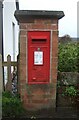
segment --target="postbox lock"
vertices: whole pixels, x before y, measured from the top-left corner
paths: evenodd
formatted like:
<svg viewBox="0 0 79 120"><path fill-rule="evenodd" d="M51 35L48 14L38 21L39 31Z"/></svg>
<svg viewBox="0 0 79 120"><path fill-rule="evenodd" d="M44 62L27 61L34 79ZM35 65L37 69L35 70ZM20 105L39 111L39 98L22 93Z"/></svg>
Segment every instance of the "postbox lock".
<svg viewBox="0 0 79 120"><path fill-rule="evenodd" d="M31 79L35 81L37 79L34 77Z"/></svg>

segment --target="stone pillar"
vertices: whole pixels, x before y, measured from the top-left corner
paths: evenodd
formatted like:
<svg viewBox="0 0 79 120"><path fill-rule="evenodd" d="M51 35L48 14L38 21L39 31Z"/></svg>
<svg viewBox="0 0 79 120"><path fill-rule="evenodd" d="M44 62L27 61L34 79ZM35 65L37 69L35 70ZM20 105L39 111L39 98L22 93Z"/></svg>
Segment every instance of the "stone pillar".
<svg viewBox="0 0 79 120"><path fill-rule="evenodd" d="M62 18L64 15L65 14L61 11L34 11L28 10L30 11L25 10L25 11L20 10L15 12L15 16L18 22L19 22L20 28L20 52L19 50L20 58L20 62L19 69L20 73L19 74L19 78L20 92L21 98L23 102L24 106L27 110L35 111L45 109L52 109L56 107L56 95L57 77L57 73L58 55L58 20ZM27 66L28 62L28 35L27 37L28 31L49 31L50 33L50 79L48 84L28 84L28 70Z"/></svg>

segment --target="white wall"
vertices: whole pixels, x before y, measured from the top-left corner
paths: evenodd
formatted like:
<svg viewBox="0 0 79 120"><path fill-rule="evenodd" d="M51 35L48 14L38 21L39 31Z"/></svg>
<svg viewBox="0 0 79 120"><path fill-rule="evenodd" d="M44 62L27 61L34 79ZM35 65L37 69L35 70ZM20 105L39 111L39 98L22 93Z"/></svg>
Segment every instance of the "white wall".
<svg viewBox="0 0 79 120"><path fill-rule="evenodd" d="M12 56L12 60L16 60L16 57L18 53L18 37L19 27L16 20L14 16L14 11L15 13L16 7L15 0L12 0L10 3L10 0L4 0L3 5L3 35L4 49L4 60L8 59L7 58L8 53L9 54ZM14 32L13 34L13 25L13 23L15 27ZM14 38L13 35L14 33L15 35L15 42L14 42L13 38ZM15 46L15 51L13 50L14 48ZM15 44L14 46L13 43L16 43Z"/></svg>
<svg viewBox="0 0 79 120"><path fill-rule="evenodd" d="M77 36L79 39L79 0L77 3Z"/></svg>

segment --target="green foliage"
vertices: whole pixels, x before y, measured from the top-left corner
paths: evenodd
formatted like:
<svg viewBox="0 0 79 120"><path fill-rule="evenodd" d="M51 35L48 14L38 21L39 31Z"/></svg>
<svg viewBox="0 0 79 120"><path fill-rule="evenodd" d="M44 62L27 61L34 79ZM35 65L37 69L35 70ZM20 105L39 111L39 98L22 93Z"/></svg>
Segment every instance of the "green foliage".
<svg viewBox="0 0 79 120"><path fill-rule="evenodd" d="M78 94L78 90L73 86L67 86L63 94L63 96L76 97Z"/></svg>
<svg viewBox="0 0 79 120"><path fill-rule="evenodd" d="M11 98L12 96L11 92L7 91L5 92L3 92L2 95L3 99L5 96L7 98Z"/></svg>
<svg viewBox="0 0 79 120"><path fill-rule="evenodd" d="M78 60L79 48L79 44L75 43L66 43L64 44L60 43L59 46L59 54L58 55L59 59L58 66L58 70L61 72L78 72Z"/></svg>
<svg viewBox="0 0 79 120"><path fill-rule="evenodd" d="M9 92L3 92L2 97L2 113L3 117L7 117L5 116L10 117L19 117L23 115L25 111L23 107L22 108L22 104L20 100L19 95L15 96L14 96Z"/></svg>
<svg viewBox="0 0 79 120"><path fill-rule="evenodd" d="M78 41L77 48L77 54L78 52L77 57L77 61L78 71L79 73L79 43Z"/></svg>

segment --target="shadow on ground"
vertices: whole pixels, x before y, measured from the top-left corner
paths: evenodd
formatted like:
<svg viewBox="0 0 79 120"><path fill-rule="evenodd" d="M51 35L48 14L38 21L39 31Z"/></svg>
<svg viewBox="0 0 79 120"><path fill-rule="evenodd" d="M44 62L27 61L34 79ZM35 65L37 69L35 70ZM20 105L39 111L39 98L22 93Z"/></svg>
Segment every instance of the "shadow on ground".
<svg viewBox="0 0 79 120"><path fill-rule="evenodd" d="M23 116L19 118L18 117L14 118L10 118L6 117L7 118L2 118L2 120L9 120L7 119L13 120L17 119L21 120L32 119L39 119L37 118L43 119L41 118L45 119L44 118L48 119L59 120L66 120L64 119L69 120L79 120L79 110L75 108L76 109L70 108L65 108L67 107L63 108L65 107L60 107L54 110L50 109L51 110L46 109L40 110L37 112L26 112L26 116Z"/></svg>

